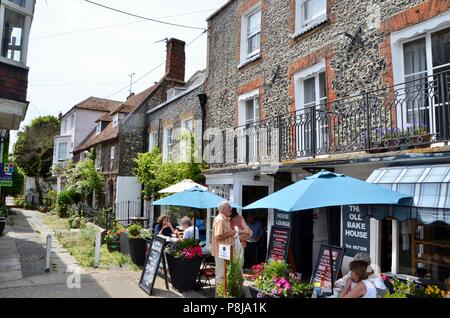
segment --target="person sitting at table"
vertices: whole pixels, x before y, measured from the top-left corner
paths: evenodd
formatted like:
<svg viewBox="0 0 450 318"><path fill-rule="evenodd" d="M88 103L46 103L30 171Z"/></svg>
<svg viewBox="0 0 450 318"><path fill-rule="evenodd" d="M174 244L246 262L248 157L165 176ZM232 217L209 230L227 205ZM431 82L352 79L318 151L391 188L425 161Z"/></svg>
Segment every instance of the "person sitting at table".
<svg viewBox="0 0 450 318"><path fill-rule="evenodd" d="M183 230L183 239L199 239L199 231L197 227L195 229L195 238L194 235L194 226L192 226L192 223L190 218L186 216L181 219L181 223Z"/></svg>
<svg viewBox="0 0 450 318"><path fill-rule="evenodd" d="M162 235L171 237L172 234L176 234L176 231L170 222L170 221L167 215L161 215L158 219L154 234L158 235Z"/></svg>
<svg viewBox="0 0 450 318"><path fill-rule="evenodd" d="M345 286L341 293L340 298L377 298L377 291L375 286L373 282L369 280L368 281L367 268L369 264L365 261L359 260L354 260L349 263L350 271L351 269L350 277L347 281Z"/></svg>

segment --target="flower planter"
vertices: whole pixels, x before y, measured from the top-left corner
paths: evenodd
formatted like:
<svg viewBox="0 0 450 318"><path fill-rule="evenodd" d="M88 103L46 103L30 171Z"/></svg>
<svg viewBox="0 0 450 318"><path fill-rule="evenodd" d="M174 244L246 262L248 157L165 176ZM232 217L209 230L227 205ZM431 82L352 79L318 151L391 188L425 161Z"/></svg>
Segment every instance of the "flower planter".
<svg viewBox="0 0 450 318"><path fill-rule="evenodd" d="M170 254L166 253L167 262L171 280L173 287L180 291L186 291L195 290L200 267L202 258L200 257L195 257L189 260L182 258L176 258Z"/></svg>
<svg viewBox="0 0 450 318"><path fill-rule="evenodd" d="M107 245L108 251L112 252L117 251L121 250L120 249L120 241L113 241L111 242L107 242Z"/></svg>
<svg viewBox="0 0 450 318"><path fill-rule="evenodd" d="M251 297L252 298L280 298L279 296L275 296L271 294L267 294L254 286L250 285L248 286Z"/></svg>
<svg viewBox="0 0 450 318"><path fill-rule="evenodd" d="M427 135L416 136L410 137L410 142L414 147L415 148L429 148L431 143L432 134L425 134Z"/></svg>
<svg viewBox="0 0 450 318"><path fill-rule="evenodd" d="M143 266L145 262L145 244L146 246L145 240L141 239L128 239L130 256L133 262L134 263L138 266Z"/></svg>
<svg viewBox="0 0 450 318"><path fill-rule="evenodd" d="M120 244L120 252L124 255L130 256L130 249L128 240L127 235L126 233L122 232L120 234L120 240L119 238Z"/></svg>
<svg viewBox="0 0 450 318"><path fill-rule="evenodd" d="M2 217L0 217L0 236L2 235L6 225L6 219Z"/></svg>

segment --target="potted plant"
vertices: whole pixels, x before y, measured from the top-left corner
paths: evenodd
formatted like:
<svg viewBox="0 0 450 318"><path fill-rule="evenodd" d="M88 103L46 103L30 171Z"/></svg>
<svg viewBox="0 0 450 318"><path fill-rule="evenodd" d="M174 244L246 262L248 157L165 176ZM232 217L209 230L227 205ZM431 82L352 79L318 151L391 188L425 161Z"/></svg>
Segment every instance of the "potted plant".
<svg viewBox="0 0 450 318"><path fill-rule="evenodd" d="M238 298L244 296L244 290L243 286L244 278L241 272L241 262L239 258L236 257L232 260L231 260L227 266L227 275L226 277L227 289L225 293L224 283L222 281L217 287L217 298Z"/></svg>
<svg viewBox="0 0 450 318"><path fill-rule="evenodd" d="M128 239L130 256L133 262L138 266L143 266L145 262L145 240L141 237L142 225L135 223L137 224L132 224L128 226L127 233L127 237Z"/></svg>
<svg viewBox="0 0 450 318"><path fill-rule="evenodd" d="M107 231L104 239L107 245L107 247L110 252L119 250L120 248L120 233L124 231L125 231L125 227L116 221L114 221L113 224L112 228Z"/></svg>
<svg viewBox="0 0 450 318"><path fill-rule="evenodd" d="M0 236L2 235L6 225L6 219L8 215L8 210L7 208L3 206L4 207L0 207Z"/></svg>
<svg viewBox="0 0 450 318"><path fill-rule="evenodd" d="M249 286L250 294L255 298L307 298L311 297L313 289L312 285L307 283L301 282L297 274L292 272L288 264L282 259L270 259L260 267L260 273L253 286Z"/></svg>
<svg viewBox="0 0 450 318"><path fill-rule="evenodd" d="M200 267L202 258L202 250L197 240L190 239L186 240L182 240L169 244L165 250L171 281L173 286L180 291L194 290Z"/></svg>

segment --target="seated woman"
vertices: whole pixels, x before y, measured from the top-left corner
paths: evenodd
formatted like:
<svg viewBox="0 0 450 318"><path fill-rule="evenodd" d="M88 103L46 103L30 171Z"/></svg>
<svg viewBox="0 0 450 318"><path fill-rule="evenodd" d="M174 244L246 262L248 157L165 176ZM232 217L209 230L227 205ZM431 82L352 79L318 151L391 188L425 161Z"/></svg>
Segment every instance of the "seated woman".
<svg viewBox="0 0 450 318"><path fill-rule="evenodd" d="M351 279L348 279L340 297L343 298L377 298L377 292L374 283L367 279L368 278L367 271L368 263L360 260L352 261L349 265L351 271L350 276Z"/></svg>
<svg viewBox="0 0 450 318"><path fill-rule="evenodd" d="M167 215L161 215L158 219L154 234L159 235L169 236L169 238L172 234L176 234L176 231L170 222L170 221Z"/></svg>

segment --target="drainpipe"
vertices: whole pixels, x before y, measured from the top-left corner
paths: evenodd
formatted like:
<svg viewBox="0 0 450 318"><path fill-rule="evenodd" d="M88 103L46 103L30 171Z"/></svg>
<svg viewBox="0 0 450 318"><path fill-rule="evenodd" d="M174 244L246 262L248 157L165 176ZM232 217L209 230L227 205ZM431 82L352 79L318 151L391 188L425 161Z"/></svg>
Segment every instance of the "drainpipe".
<svg viewBox="0 0 450 318"><path fill-rule="evenodd" d="M143 131L144 136L143 137L144 143L142 151L143 153L147 152L148 148L148 144L149 140L148 135L148 119L149 115L147 112L147 107L146 107L144 119L144 133ZM144 217L144 208L145 210L144 204L145 202L144 197L142 194L144 190L144 186L142 183L141 188L141 196L140 194L141 202L141 209L140 214L141 212L141 217ZM150 229L151 227L150 222L148 222L149 223L148 225ZM144 222L143 225L145 224Z"/></svg>
<svg viewBox="0 0 450 318"><path fill-rule="evenodd" d="M201 148L201 153L203 157L203 136L205 129L205 122L206 106L208 98L207 94L205 93L201 93L197 95L199 99L201 111L201 116L202 116L201 120L202 124L201 131L201 141L202 139Z"/></svg>

